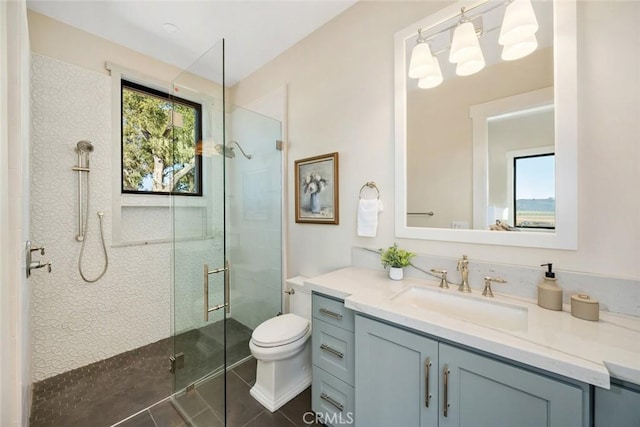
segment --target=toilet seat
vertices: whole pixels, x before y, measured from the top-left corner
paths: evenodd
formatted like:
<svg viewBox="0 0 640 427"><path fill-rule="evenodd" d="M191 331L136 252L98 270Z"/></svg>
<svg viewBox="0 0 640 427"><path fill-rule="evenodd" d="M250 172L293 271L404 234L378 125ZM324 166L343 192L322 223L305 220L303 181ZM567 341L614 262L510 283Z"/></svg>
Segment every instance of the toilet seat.
<svg viewBox="0 0 640 427"><path fill-rule="evenodd" d="M305 336L307 336L310 329L310 324L308 320L294 314L290 313L272 318L259 325L252 333L252 342L255 346L265 348L270 348L283 346L296 341Z"/></svg>

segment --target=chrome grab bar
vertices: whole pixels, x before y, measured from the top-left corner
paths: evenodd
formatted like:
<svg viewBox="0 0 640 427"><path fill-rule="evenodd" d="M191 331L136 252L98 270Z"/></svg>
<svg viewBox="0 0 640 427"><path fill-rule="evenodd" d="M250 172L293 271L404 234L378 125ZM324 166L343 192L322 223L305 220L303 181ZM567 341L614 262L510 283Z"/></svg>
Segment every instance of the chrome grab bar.
<svg viewBox="0 0 640 427"><path fill-rule="evenodd" d="M229 299L229 275L230 265L227 259L225 262L225 267L209 270L208 264L204 264L203 274L204 278L204 319L207 323L209 319L209 313L226 307L225 313L229 313L230 308ZM224 304L219 304L213 307L209 307L209 275L220 273L224 272Z"/></svg>

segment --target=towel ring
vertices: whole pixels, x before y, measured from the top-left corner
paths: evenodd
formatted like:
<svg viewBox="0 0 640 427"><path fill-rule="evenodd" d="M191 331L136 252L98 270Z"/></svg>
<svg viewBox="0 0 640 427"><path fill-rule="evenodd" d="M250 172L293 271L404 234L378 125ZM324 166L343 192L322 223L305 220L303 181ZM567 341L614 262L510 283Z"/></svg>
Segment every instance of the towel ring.
<svg viewBox="0 0 640 427"><path fill-rule="evenodd" d="M378 188L375 183L376 182L367 182L360 188L359 195L359 199L362 199L362 193L365 189L366 188L375 189L377 194L377 198L379 201L380 196L380 192Z"/></svg>

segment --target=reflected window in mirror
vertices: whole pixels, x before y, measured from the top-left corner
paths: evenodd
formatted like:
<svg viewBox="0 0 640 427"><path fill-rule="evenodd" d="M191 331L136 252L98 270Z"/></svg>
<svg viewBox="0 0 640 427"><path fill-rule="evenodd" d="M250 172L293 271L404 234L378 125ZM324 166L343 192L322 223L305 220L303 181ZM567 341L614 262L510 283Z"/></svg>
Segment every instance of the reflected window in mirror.
<svg viewBox="0 0 640 427"><path fill-rule="evenodd" d="M512 164L513 172L513 190L514 196L512 200L514 223L516 227L524 229L549 230L555 229L555 155L551 153L534 155L514 156Z"/></svg>

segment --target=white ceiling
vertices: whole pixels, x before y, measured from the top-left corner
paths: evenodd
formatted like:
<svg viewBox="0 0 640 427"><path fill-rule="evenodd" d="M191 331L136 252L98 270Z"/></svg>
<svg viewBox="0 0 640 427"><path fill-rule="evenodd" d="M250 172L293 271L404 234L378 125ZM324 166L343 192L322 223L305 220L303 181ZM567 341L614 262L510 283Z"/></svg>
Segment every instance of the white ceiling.
<svg viewBox="0 0 640 427"><path fill-rule="evenodd" d="M232 86L249 75L356 2L358 0L229 0L225 1L209 0L138 1L108 0L90 1L84 0L27 0L30 9L150 56L185 69L221 40L225 38L225 81L227 86ZM180 30L172 35L163 29L163 23L174 23Z"/></svg>

